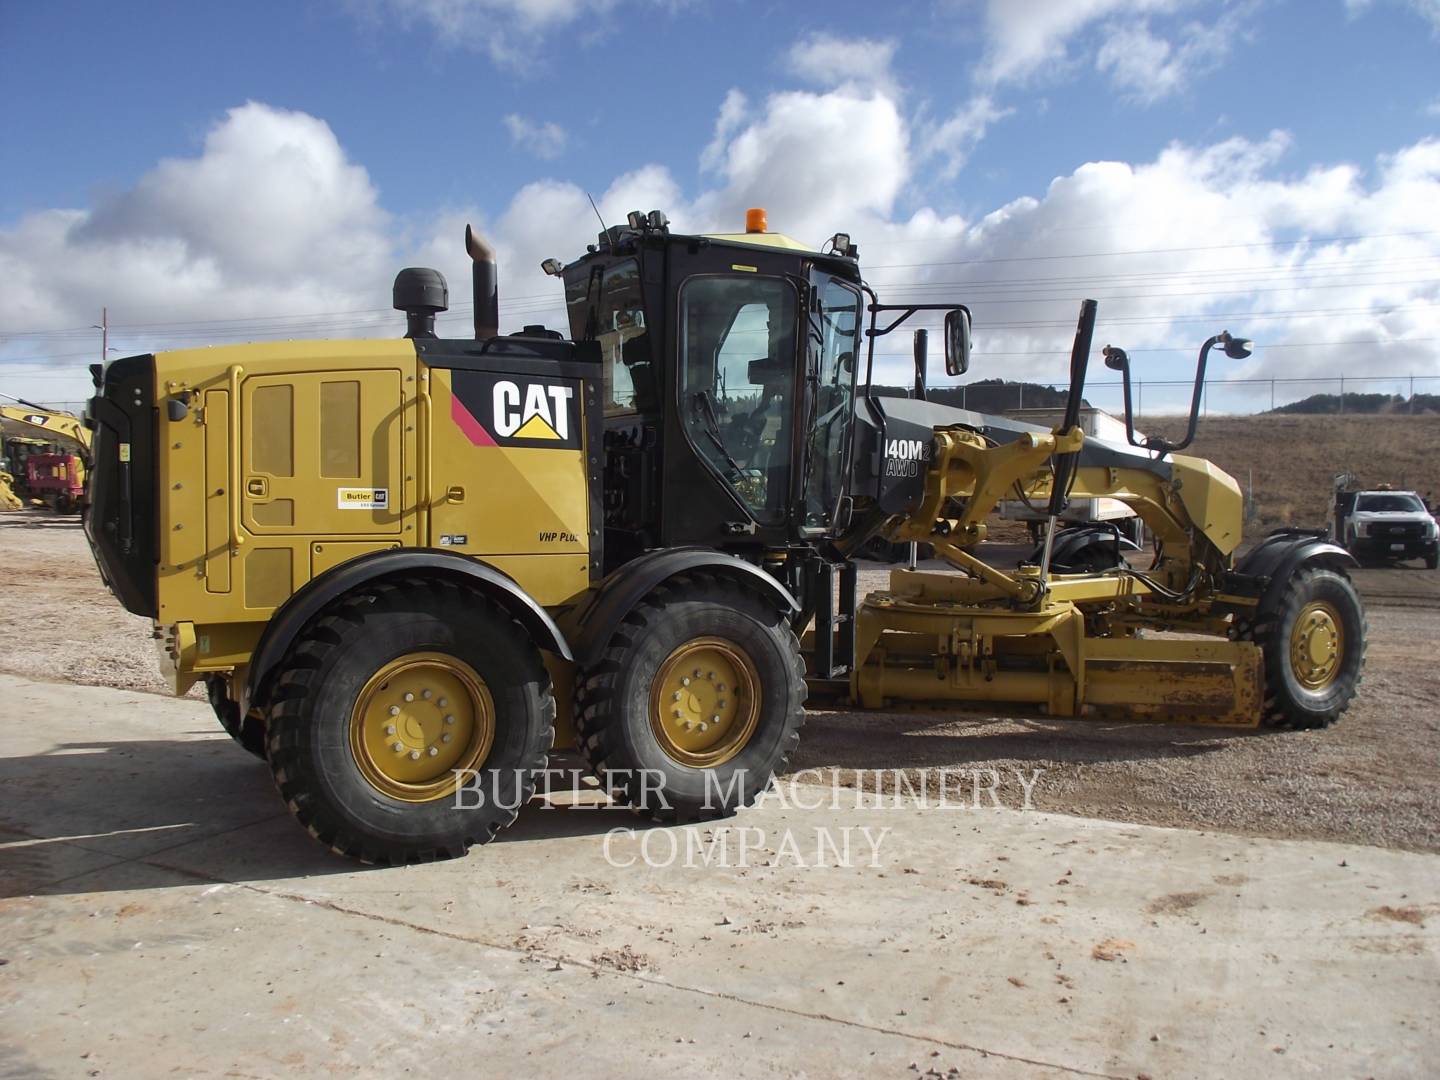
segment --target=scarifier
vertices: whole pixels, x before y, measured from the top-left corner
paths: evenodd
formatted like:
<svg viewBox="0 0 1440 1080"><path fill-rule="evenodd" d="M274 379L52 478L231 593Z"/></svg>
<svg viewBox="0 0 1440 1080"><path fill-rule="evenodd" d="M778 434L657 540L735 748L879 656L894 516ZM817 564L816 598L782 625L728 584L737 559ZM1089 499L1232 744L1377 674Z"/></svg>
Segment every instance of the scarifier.
<svg viewBox="0 0 1440 1080"><path fill-rule="evenodd" d="M1096 318L1094 301L1083 303L1072 352L1068 410L1055 430L927 402L923 350L917 349L916 397L879 397L871 388L876 342L913 318L942 328L947 373L959 377L970 364L970 313L963 304L883 303L862 278L855 245L841 233L817 251L771 231L757 210L742 234L681 235L655 210L605 230L577 261L543 265L563 281L570 335L535 326L499 336L495 255L470 230L475 338L437 338L434 319L450 302L439 272L407 268L395 280L394 303L408 318L403 340L260 343L129 357L95 369L94 458L87 530L104 577L128 610L151 617L177 694L203 680L224 727L269 764L290 810L325 845L368 862L403 862L458 855L512 821L556 747L575 746L611 796L655 817L685 820L728 813L754 800L796 748L807 692L864 706L1017 707L1060 717L1114 716L1203 724L1325 726L1346 710L1361 677L1366 622L1347 573L1354 559L1315 530L1276 533L1237 561L1243 504L1236 482L1208 462L1181 454L1195 430L1176 443L1133 435L1123 446L1086 438L1077 423ZM1044 506L1050 523L1036 563L1005 569L984 560L987 515L1008 497ZM1116 498L1136 510L1154 539L1149 563L1135 568L1108 530L1055 530L1070 498ZM889 588L859 600L853 553L872 540L929 543L952 572L894 571ZM1245 356L1249 343L1218 333L1201 348L1195 404L1211 348ZM1106 362L1130 378L1124 350L1106 347Z"/></svg>

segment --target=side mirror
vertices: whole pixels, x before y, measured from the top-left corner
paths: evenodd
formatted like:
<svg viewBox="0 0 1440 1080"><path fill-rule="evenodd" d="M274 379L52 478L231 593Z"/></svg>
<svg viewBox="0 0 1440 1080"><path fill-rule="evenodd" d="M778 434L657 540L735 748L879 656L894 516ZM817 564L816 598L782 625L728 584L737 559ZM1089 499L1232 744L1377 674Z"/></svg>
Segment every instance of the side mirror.
<svg viewBox="0 0 1440 1080"><path fill-rule="evenodd" d="M971 346L971 322L969 310L962 308L957 308L947 312L944 322L945 343L944 347L946 372L953 377L966 373L969 365Z"/></svg>

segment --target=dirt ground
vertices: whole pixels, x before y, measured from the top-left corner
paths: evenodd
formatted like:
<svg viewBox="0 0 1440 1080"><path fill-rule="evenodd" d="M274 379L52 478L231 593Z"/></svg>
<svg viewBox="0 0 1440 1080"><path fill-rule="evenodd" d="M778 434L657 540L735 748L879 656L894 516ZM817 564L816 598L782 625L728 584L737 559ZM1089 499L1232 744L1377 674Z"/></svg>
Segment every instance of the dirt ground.
<svg viewBox="0 0 1440 1080"><path fill-rule="evenodd" d="M1032 804L1038 810L1121 821L1220 830L1260 836L1337 840L1419 851L1440 851L1440 670L1433 657L1440 634L1440 573L1407 566L1356 572L1369 618L1369 652L1360 698L1340 723L1329 730L1310 732L1235 731L1189 727L926 712L810 711L793 769L837 770L844 783L856 780L853 770L901 770L920 787L946 768L973 792L973 770L996 770L1001 801L1020 806L1025 793L1015 774L1043 770L1034 784ZM156 664L148 621L128 615L101 585L76 519L29 511L0 515L0 641L0 670L33 678L167 694ZM886 570L872 565L861 580L867 588L884 584ZM872 787L878 777L866 772L859 782Z"/></svg>

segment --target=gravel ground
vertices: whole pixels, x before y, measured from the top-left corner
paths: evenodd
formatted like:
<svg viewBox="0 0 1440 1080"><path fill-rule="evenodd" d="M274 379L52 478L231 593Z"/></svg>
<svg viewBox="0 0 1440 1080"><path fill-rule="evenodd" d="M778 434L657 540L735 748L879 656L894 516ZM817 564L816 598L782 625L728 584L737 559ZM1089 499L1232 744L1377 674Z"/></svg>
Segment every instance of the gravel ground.
<svg viewBox="0 0 1440 1080"><path fill-rule="evenodd" d="M1151 824L1224 830L1254 835L1339 840L1420 851L1440 851L1440 671L1433 642L1440 639L1440 573L1402 567L1361 571L1355 576L1367 603L1371 639L1360 699L1337 726L1320 732L1235 731L1162 725L1058 720L1032 715L997 718L922 711L811 711L793 768L835 770L844 782L874 786L876 774L854 770L899 770L905 782L935 790L940 769L951 770L950 796L970 800L976 793L970 770L997 770L1001 801L1020 806L1026 793L1015 775L1021 769L1028 784L1038 768L1031 804L1039 810ZM156 665L148 621L125 613L101 585L76 520L27 511L0 515L0 626L5 644L0 670L35 678L167 694ZM867 566L861 584L883 587L886 570ZM893 771L879 781L887 789L897 782Z"/></svg>

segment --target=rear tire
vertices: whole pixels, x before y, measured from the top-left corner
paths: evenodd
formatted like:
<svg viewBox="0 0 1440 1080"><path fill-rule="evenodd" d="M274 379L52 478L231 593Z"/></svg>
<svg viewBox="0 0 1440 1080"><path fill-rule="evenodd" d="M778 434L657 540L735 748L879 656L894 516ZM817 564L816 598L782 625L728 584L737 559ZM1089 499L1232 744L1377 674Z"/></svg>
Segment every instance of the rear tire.
<svg viewBox="0 0 1440 1080"><path fill-rule="evenodd" d="M549 676L529 636L506 612L479 594L448 583L422 579L399 579L375 583L334 603L311 623L293 646L273 684L267 728L269 758L278 787L292 813L323 845L366 863L401 864L463 856L471 844L489 842L532 796L553 740L556 705ZM469 771L457 781L454 770Z"/></svg>
<svg viewBox="0 0 1440 1080"><path fill-rule="evenodd" d="M1324 728L1338 719L1352 701L1361 682L1366 648L1367 624L1360 598L1348 576L1316 565L1297 569L1270 610L1261 610L1249 635L1263 650L1265 684L1262 723L1269 727L1298 729Z"/></svg>
<svg viewBox="0 0 1440 1080"><path fill-rule="evenodd" d="M580 672L577 682L576 727L580 752L610 794L646 816L669 821L687 821L726 816L756 800L798 745L806 688L798 641L783 617L757 594L719 577L695 573L662 584L626 616L597 663Z"/></svg>
<svg viewBox="0 0 1440 1080"><path fill-rule="evenodd" d="M239 710L239 705L229 698L225 680L216 674L206 679L207 694L210 704L222 727L236 743L249 753L262 760L266 759L266 735L264 721L253 714L242 719Z"/></svg>

